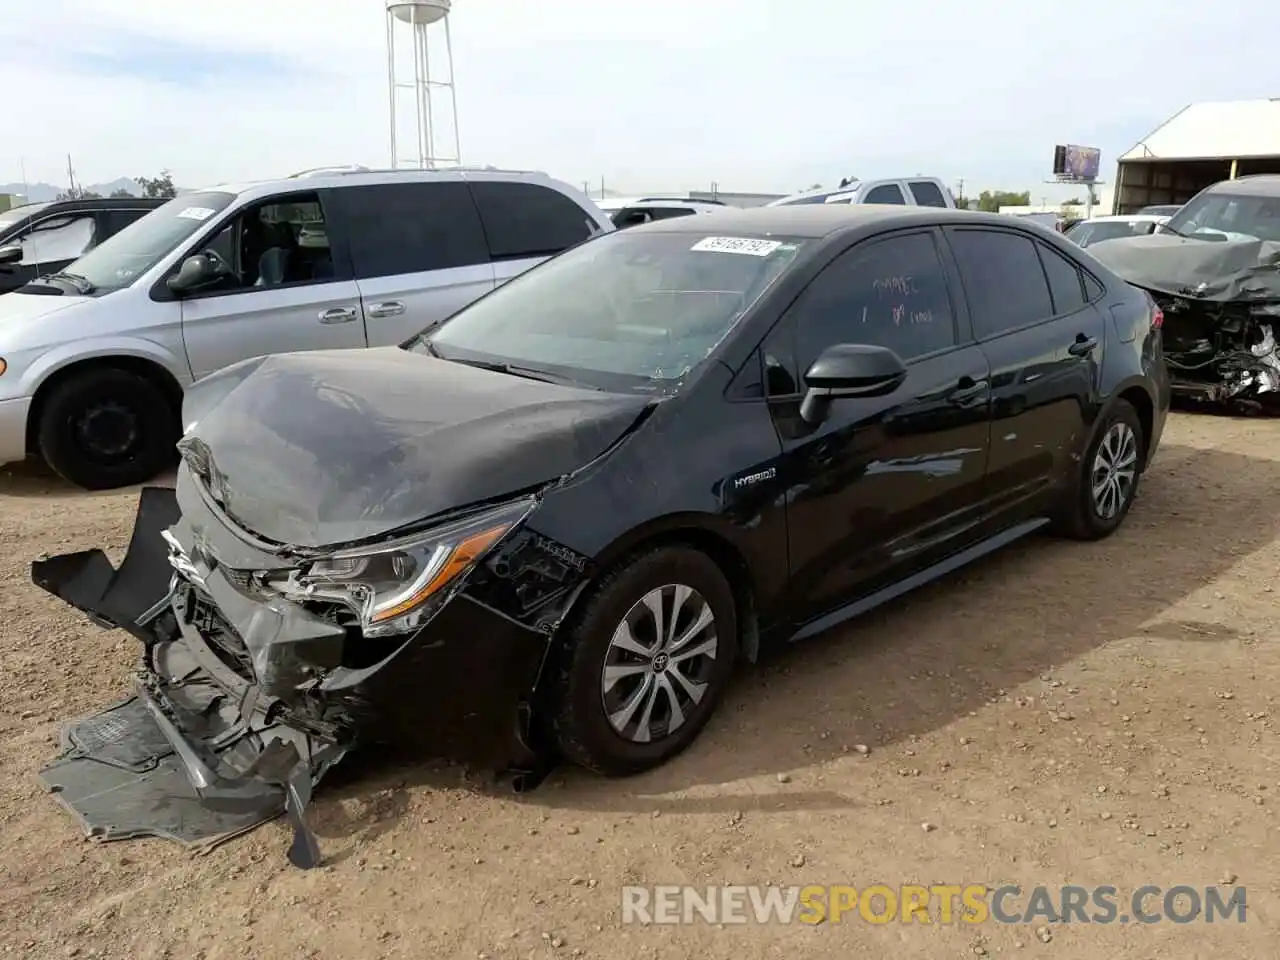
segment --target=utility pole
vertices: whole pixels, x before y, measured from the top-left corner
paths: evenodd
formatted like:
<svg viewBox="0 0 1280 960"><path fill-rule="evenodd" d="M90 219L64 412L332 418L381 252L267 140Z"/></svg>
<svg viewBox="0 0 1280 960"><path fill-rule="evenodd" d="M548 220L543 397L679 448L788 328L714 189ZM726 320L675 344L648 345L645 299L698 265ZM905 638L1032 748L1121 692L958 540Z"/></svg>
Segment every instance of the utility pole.
<svg viewBox="0 0 1280 960"><path fill-rule="evenodd" d="M959 178L957 182L957 200L964 200L964 186L965 182L963 178Z"/></svg>
<svg viewBox="0 0 1280 960"><path fill-rule="evenodd" d="M71 155L67 154L68 193L70 197L75 198L78 194Z"/></svg>

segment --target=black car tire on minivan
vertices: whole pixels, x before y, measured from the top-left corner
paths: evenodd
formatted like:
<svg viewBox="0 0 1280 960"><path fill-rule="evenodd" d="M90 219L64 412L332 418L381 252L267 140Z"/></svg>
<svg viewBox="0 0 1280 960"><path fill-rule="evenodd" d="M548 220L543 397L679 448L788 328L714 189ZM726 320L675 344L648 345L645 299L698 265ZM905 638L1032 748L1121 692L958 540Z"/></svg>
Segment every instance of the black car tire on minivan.
<svg viewBox="0 0 1280 960"><path fill-rule="evenodd" d="M1094 436L1078 468L1075 480L1065 497L1061 514L1054 523L1054 531L1080 540L1098 540L1110 535L1122 524L1135 498L1143 472L1147 440L1141 420L1133 406L1125 400L1118 398L1104 414L1095 431ZM1108 469L1103 461L1113 462L1113 467L1132 471L1132 481L1118 488L1119 494L1112 502L1118 505L1114 511L1100 509L1095 487Z"/></svg>
<svg viewBox="0 0 1280 960"><path fill-rule="evenodd" d="M38 451L48 466L68 482L89 490L106 490L146 482L165 470L175 460L175 443L179 435L178 418L167 397L155 384L129 371L108 367L99 367L75 375L56 386L42 404L37 435ZM102 418L98 437L90 436L94 418Z"/></svg>
<svg viewBox="0 0 1280 960"><path fill-rule="evenodd" d="M602 578L568 626L551 684L549 705L552 734L562 758L607 776L625 776L658 766L690 745L708 721L731 678L738 649L736 604L732 589L716 563L705 554L685 546L663 546L641 553ZM637 732L648 708L648 739ZM655 606L660 613L664 636L656 636ZM677 710L670 708L675 693Z"/></svg>

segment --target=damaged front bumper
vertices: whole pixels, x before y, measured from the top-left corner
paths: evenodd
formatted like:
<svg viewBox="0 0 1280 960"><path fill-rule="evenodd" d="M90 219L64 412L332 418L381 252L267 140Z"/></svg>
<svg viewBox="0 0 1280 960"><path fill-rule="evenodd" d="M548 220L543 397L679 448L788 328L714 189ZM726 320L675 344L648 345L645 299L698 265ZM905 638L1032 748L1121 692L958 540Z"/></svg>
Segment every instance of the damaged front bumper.
<svg viewBox="0 0 1280 960"><path fill-rule="evenodd" d="M375 739L428 749L435 756L459 755L454 746L505 769L541 770L547 761L529 746L530 704L548 644L547 633L522 626L473 598L458 596L415 633L372 646L355 628L339 625L282 598L267 599L248 592L235 565L224 566L213 557L226 528L193 527L174 490L144 488L128 552L118 571L98 549L40 560L32 564L33 582L85 613L101 627L126 629L140 641L144 651L131 698L63 730L63 754L40 774L46 785L98 841L157 835L204 850L286 813L295 831L288 859L298 867L316 866L321 854L304 815L312 790L329 769L358 744ZM189 556L180 544L213 546Z"/></svg>
<svg viewBox="0 0 1280 960"><path fill-rule="evenodd" d="M36 561L32 566L33 582L82 611L101 627L126 629L143 643L143 657L131 698L63 729L64 753L40 774L48 788L79 818L91 838L103 841L155 835L205 850L287 812L296 832L289 858L296 866L311 867L319 862L319 849L303 818L312 787L345 750L340 740L322 738L289 726L257 686L240 677L216 656L196 626L193 586L173 572L163 534L180 519L173 490L150 488L143 490L130 546L119 571L114 569L101 551L93 550Z"/></svg>

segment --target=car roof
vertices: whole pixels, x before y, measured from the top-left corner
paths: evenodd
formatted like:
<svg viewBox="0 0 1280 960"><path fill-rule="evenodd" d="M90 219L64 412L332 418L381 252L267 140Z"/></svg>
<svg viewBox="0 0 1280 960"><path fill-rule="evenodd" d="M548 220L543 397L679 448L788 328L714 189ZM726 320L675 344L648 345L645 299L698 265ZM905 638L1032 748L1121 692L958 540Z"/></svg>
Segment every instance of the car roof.
<svg viewBox="0 0 1280 960"><path fill-rule="evenodd" d="M1170 219L1167 215L1138 213L1136 214L1104 215L1096 216L1080 222L1084 223L1107 222L1162 222Z"/></svg>
<svg viewBox="0 0 1280 960"><path fill-rule="evenodd" d="M132 196L130 197L114 197L80 198L65 200L41 201L24 204L11 208L8 213L21 213L29 208L31 212L47 213L51 212L85 210L135 209L141 206L160 206L170 198L148 198Z"/></svg>
<svg viewBox="0 0 1280 960"><path fill-rule="evenodd" d="M352 166L316 168L287 177L256 181L235 182L212 185L201 188L199 192L229 193L238 196L248 195L252 198L275 193L306 192L350 186L378 185L390 182L453 181L491 181L536 183L546 186L568 186L540 171L507 169L488 166L453 166L437 169L402 168L382 169Z"/></svg>
<svg viewBox="0 0 1280 960"><path fill-rule="evenodd" d="M673 198L662 198L655 197L639 199L629 202L619 209L651 207L659 209L678 208L688 209L693 208L708 211L715 211L727 209L727 206L721 203L706 200Z"/></svg>
<svg viewBox="0 0 1280 960"><path fill-rule="evenodd" d="M1013 218L997 214L957 210L949 208L862 204L854 205L803 204L744 208L726 208L710 221L695 217L676 218L633 227L627 231L699 233L715 230L717 234L778 235L814 239L873 227L886 229L938 223L1009 226Z"/></svg>
<svg viewBox="0 0 1280 960"><path fill-rule="evenodd" d="M1234 195L1280 197L1280 175L1274 174L1262 174L1258 175L1249 175L1232 180L1221 181L1206 188L1210 192Z"/></svg>

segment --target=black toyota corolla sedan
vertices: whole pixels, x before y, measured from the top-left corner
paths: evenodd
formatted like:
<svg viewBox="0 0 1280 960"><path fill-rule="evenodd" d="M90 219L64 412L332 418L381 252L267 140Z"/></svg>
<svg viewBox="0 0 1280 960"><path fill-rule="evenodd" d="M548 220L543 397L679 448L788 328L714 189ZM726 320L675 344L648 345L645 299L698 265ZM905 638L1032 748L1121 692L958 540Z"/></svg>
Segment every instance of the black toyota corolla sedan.
<svg viewBox="0 0 1280 960"><path fill-rule="evenodd" d="M534 776L559 758L614 776L655 767L688 746L710 718L739 659L754 660L766 644L803 639L1043 527L1085 540L1106 537L1122 523L1161 435L1169 400L1155 304L1055 233L1005 217L931 208L790 206L669 220L594 238L513 280L399 348L290 354L243 362L205 379L188 393L177 490L145 489L130 550L119 572L97 551L37 561L34 580L105 625L131 630L146 654L130 699L68 730L68 751L43 777L99 836L153 833L193 841L231 834L288 808L297 823L312 786L348 750L382 740L438 755L465 756ZM296 862L312 862L301 827Z"/></svg>

